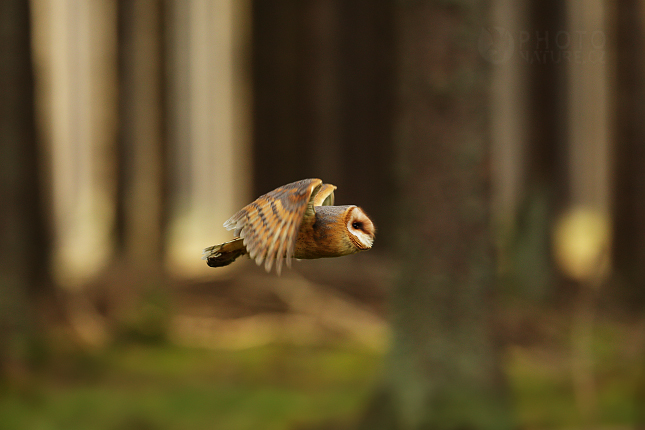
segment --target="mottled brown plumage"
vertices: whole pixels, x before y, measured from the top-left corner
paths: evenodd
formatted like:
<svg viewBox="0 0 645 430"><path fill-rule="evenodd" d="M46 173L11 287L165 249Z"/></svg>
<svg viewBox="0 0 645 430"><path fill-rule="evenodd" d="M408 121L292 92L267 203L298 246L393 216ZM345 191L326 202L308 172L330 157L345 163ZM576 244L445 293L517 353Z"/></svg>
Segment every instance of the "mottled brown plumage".
<svg viewBox="0 0 645 430"><path fill-rule="evenodd" d="M333 206L335 185L323 184L320 179L306 179L282 186L260 197L245 207L224 223L224 227L234 231L235 238L228 242L206 248L203 257L211 267L220 267L230 264L238 257L247 253L259 265L264 262L266 271L270 271L275 261L277 274L280 274L283 258L290 267L292 257L303 259L344 256L371 248L374 238L375 230L372 222L358 206Z"/></svg>

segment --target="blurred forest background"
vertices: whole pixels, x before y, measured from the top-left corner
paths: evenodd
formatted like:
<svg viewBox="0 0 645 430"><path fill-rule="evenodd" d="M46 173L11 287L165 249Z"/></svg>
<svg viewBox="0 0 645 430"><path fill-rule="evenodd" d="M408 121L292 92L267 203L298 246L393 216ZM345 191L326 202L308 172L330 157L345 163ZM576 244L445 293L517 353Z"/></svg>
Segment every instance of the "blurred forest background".
<svg viewBox="0 0 645 430"><path fill-rule="evenodd" d="M556 0L391 1L287 0L3 0L0 4L0 429L460 429L645 428L645 5L645 1ZM282 184L311 176L337 185L336 202L361 205L379 227L374 250L340 259L298 262L279 278L246 260L215 270L200 260L202 248L231 238L221 224L246 203Z"/></svg>

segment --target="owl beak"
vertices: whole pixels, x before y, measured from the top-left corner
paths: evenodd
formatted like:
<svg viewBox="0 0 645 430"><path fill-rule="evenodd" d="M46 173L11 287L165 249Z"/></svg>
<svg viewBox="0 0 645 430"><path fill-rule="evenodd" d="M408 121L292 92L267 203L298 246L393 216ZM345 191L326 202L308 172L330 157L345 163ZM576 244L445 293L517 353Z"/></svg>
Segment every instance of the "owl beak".
<svg viewBox="0 0 645 430"><path fill-rule="evenodd" d="M374 241L374 239L373 237L369 237L368 242L365 249L371 249L373 245Z"/></svg>
<svg viewBox="0 0 645 430"><path fill-rule="evenodd" d="M374 238L370 236L371 237L363 237L362 240L357 240L354 242L357 247L361 250L368 250L372 248L374 240Z"/></svg>

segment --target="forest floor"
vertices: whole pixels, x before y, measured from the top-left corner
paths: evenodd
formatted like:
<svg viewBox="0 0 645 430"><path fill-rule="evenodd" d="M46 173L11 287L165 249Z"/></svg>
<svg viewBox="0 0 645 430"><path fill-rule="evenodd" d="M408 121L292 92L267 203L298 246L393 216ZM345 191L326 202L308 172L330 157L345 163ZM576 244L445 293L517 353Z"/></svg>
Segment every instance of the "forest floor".
<svg viewBox="0 0 645 430"><path fill-rule="evenodd" d="M59 334L39 364L0 392L0 430L172 430L176 429L267 430L328 430L349 429L360 417L384 374L390 334L386 301L392 278L387 265L362 260L340 279L330 279L328 274L337 272L305 265L278 278L252 269L246 276L180 286L164 298L154 297L137 311L130 327L104 348L86 349L74 347ZM587 358L591 361L592 396L581 395L576 386L576 359L572 353L570 305L546 306L519 300L508 300L500 311L497 331L504 344L502 360L516 414L519 429L563 429L592 428L584 422L594 421L597 429L616 430L633 428L632 423L644 418L637 402L645 400L642 379L642 359L643 329L601 312L597 316ZM361 288L366 276L371 289Z"/></svg>
<svg viewBox="0 0 645 430"><path fill-rule="evenodd" d="M0 398L0 429L104 430L173 429L181 430L218 429L226 430L247 429L297 429L332 420L352 421L368 397L372 383L380 365L380 356L373 353L337 348L281 347L269 346L237 351L220 351L159 346L130 345L113 349L100 355L67 357L67 363L59 363L55 371L50 370L28 385L5 393Z"/></svg>

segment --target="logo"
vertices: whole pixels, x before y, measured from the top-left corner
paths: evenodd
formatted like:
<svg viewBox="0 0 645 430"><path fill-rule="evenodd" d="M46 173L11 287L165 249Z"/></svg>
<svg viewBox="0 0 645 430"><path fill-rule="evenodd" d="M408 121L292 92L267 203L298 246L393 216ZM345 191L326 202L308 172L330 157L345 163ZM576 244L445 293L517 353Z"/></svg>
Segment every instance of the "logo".
<svg viewBox="0 0 645 430"><path fill-rule="evenodd" d="M513 53L515 45L513 36L505 29L501 27L495 26L494 27L482 28L478 41L478 48L480 53L485 60L494 64L500 64L509 60Z"/></svg>

